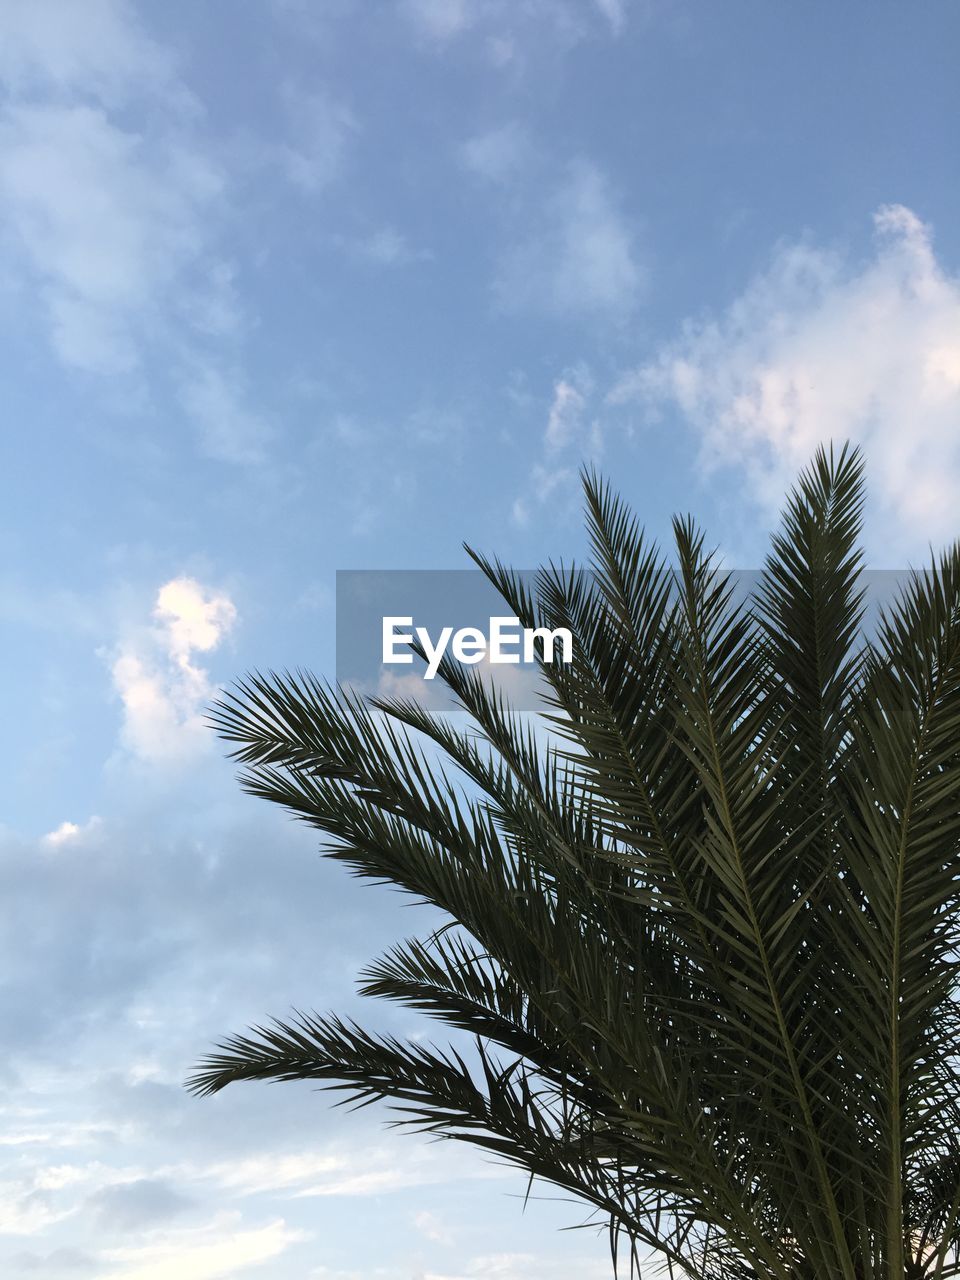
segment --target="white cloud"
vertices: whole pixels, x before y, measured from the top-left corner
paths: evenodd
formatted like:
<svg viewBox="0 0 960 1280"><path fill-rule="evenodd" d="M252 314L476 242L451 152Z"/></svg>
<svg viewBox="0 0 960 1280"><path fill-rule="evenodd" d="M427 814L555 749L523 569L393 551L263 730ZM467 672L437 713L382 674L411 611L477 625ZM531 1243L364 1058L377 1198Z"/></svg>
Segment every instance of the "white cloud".
<svg viewBox="0 0 960 1280"><path fill-rule="evenodd" d="M223 1227L202 1233L174 1234L162 1242L132 1249L118 1249L107 1251L104 1256L112 1265L109 1273L112 1280L167 1280L174 1274L178 1280L216 1280L232 1276L234 1272L272 1260L287 1250L291 1245L307 1238L303 1232L290 1229L282 1218L264 1227L247 1229Z"/></svg>
<svg viewBox="0 0 960 1280"><path fill-rule="evenodd" d="M454 1274L431 1272L426 1272L421 1280L538 1280L544 1273L542 1260L529 1253L498 1253L478 1257L467 1261L465 1265ZM598 1277L609 1273L609 1266L605 1270L598 1266L594 1268L581 1262L580 1276Z"/></svg>
<svg viewBox="0 0 960 1280"><path fill-rule="evenodd" d="M562 447L571 441L582 417L586 402L584 396L571 381L562 378L555 384L553 401L550 408L545 435L547 445L554 448Z"/></svg>
<svg viewBox="0 0 960 1280"><path fill-rule="evenodd" d="M602 452L602 430L599 418L589 412L591 399L594 393L594 380L588 368L581 364L568 370L555 382L542 439L540 457L532 466L526 491L514 501L511 512L513 523L519 527L529 526L534 512L550 504L566 508L573 505L577 487L577 464L585 458L596 457Z"/></svg>
<svg viewBox="0 0 960 1280"><path fill-rule="evenodd" d="M687 322L681 336L623 379L610 397L617 402L639 402L653 418L667 408L680 412L701 435L703 464L709 468L736 459L760 501L775 509L786 486L823 441L854 440L864 446L871 494L878 512L870 546L883 555L923 555L927 542L956 537L960 492L960 280L937 262L930 229L909 208L885 205L875 214L875 251L870 261L852 266L842 255L806 243L779 248L771 264L720 317Z"/></svg>
<svg viewBox="0 0 960 1280"><path fill-rule="evenodd" d="M44 836L44 841L49 845L56 846L64 843L76 837L80 831L80 827L76 824L69 821L65 821L58 827Z"/></svg>
<svg viewBox="0 0 960 1280"><path fill-rule="evenodd" d="M140 392L153 389L163 365L187 385L185 405L207 454L240 464L261 459L262 424L225 386L220 368L236 363L236 346L244 315L233 264L218 251L217 238L229 211L230 173L206 135L203 108L180 77L172 54L144 33L132 8L121 0L92 0L80 7L67 0L13 0L0 7L0 69L7 95L0 102L0 266L45 317L54 354L69 368L112 377L127 375L127 386ZM312 100L297 101L302 149L276 148L290 174L305 185L318 185L337 164L347 121Z"/></svg>
<svg viewBox="0 0 960 1280"><path fill-rule="evenodd" d="M9 105L0 118L0 184L7 237L15 240L40 285L40 293L50 320L53 345L64 363L96 372L112 373L131 368L138 360L138 339L156 323L157 309L203 248L203 215L220 190L220 178L209 162L182 144L157 145L146 151L142 138L113 124L101 108L84 105Z"/></svg>
<svg viewBox="0 0 960 1280"><path fill-rule="evenodd" d="M74 843L97 828L100 823L99 817L93 816L85 824L81 825L68 820L63 822L56 828L43 836L43 844L49 848L57 848Z"/></svg>
<svg viewBox="0 0 960 1280"><path fill-rule="evenodd" d="M81 7L72 0L5 0L0 9L0 80L16 94L26 92L38 84L57 92L80 90L112 103L147 88L174 93L184 101L184 91L176 84L172 57L143 32L130 5L121 0L86 0Z"/></svg>
<svg viewBox="0 0 960 1280"><path fill-rule="evenodd" d="M414 1224L418 1231L427 1239L439 1243L450 1244L453 1240L453 1236L450 1230L437 1215L425 1210L420 1210L414 1216Z"/></svg>
<svg viewBox="0 0 960 1280"><path fill-rule="evenodd" d="M456 1175L482 1178L489 1175L482 1166L471 1166L460 1154L449 1151L440 1153L435 1148L410 1146L399 1161L396 1151L378 1146L358 1146L354 1143L347 1149L330 1145L327 1149L279 1154L271 1152L207 1166L201 1170L178 1170L179 1177L201 1177L216 1184L219 1196L225 1193L246 1196L283 1191L298 1199L343 1196L367 1196L401 1189L441 1183Z"/></svg>
<svg viewBox="0 0 960 1280"><path fill-rule="evenodd" d="M542 311L566 316L627 313L638 303L645 276L638 258L633 229L618 207L605 177L595 165L580 161L570 166L565 179L546 196L544 213L534 228L503 256L493 287L498 302L506 311Z"/></svg>
<svg viewBox="0 0 960 1280"><path fill-rule="evenodd" d="M170 656L180 664L188 662L192 651L208 652L217 646L225 633L232 625L236 616L235 607L227 597L219 595L208 596L199 583L189 578L177 578L165 584L158 593L154 615L165 629Z"/></svg>
<svg viewBox="0 0 960 1280"><path fill-rule="evenodd" d="M183 577L171 580L159 589L153 613L154 624L122 646L112 665L113 681L124 707L123 744L136 758L153 763L183 763L210 749L211 736L203 720L216 689L206 669L195 662L194 655L215 649L236 621L236 607L226 595L208 591L194 579Z"/></svg>
<svg viewBox="0 0 960 1280"><path fill-rule="evenodd" d="M423 1265L435 1273L497 1276L497 1261L451 1256L416 1233L412 1219L422 1208L440 1211L432 1188L442 1188L443 1224L469 1242L472 1223L455 1206L484 1206L496 1234L528 1233L506 1191L523 1193L523 1179L462 1145L381 1132L378 1116L336 1110L309 1085L232 1091L202 1102L187 1095L179 1083L213 1036L288 1005L306 1008L319 993L347 1016L360 1014L351 989L370 937L385 939L397 928L395 903L358 887L363 909L324 887L309 833L255 807L217 805L213 814L194 807L143 805L135 790L127 822L106 819L78 857L38 857L38 844L0 836L10 927L3 932L1 961L17 982L0 985L3 1022L9 1029L2 1127L17 1144L0 1150L0 1219L20 1240L6 1240L3 1274L56 1276L81 1254L90 1260L89 1274L126 1280L211 1280L251 1274L297 1280L309 1274L406 1280ZM175 592L162 611L175 625L166 644L176 653L211 653L217 627L208 607L178 606ZM543 1220L541 1269L559 1278L593 1276L589 1260L563 1253L550 1227L569 1220L569 1208ZM358 1253L352 1225L368 1211L374 1195L394 1225L386 1244L371 1238ZM420 1020L377 1003L364 1013L372 1029L404 1036L427 1032ZM424 934L437 923L434 914L413 906L402 931ZM328 955L317 953L317 892L326 912ZM326 1137L312 1147L294 1145L319 1122ZM299 1229L315 1232L314 1243L299 1248L291 1234Z"/></svg>
<svg viewBox="0 0 960 1280"><path fill-rule="evenodd" d="M456 1271L417 1270L414 1280L540 1280L547 1275L562 1280L606 1280L610 1273L609 1260L596 1261L582 1256L572 1255L569 1250L560 1257L515 1252L481 1256L461 1260L455 1263ZM334 1269L321 1266L310 1272L309 1280L409 1280L410 1269L398 1267L368 1269L363 1271Z"/></svg>

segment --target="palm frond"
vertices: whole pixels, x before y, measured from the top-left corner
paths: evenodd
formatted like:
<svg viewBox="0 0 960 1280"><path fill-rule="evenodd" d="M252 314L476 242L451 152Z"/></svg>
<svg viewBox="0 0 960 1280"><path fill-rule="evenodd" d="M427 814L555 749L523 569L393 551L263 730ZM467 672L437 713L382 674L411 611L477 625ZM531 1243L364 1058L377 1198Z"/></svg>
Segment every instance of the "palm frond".
<svg viewBox="0 0 960 1280"><path fill-rule="evenodd" d="M438 672L466 721L462 725L409 699L364 699L302 673L248 676L214 706L211 719L241 767L245 789L282 806L323 834L327 852L363 878L389 883L438 908L445 923L427 940L410 939L371 963L362 976L362 994L398 1002L449 1028L457 1040L447 1049L375 1036L337 1019L301 1014L226 1040L198 1066L188 1085L202 1095L242 1080L316 1079L358 1105L385 1100L408 1126L473 1143L576 1195L609 1223L614 1254L623 1235L633 1267L641 1249L657 1250L672 1274L708 1280L936 1280L960 1273L960 1023L957 964L960 869L960 547L911 578L868 635L859 530L864 468L856 450L821 450L788 497L782 524L752 592L720 568L692 519L676 520L672 560L648 540L628 506L593 472L583 476L590 561L546 566L531 580L471 550L471 556L525 627L569 628L574 641L570 664L540 663L542 714L533 723L474 670L445 657Z"/></svg>

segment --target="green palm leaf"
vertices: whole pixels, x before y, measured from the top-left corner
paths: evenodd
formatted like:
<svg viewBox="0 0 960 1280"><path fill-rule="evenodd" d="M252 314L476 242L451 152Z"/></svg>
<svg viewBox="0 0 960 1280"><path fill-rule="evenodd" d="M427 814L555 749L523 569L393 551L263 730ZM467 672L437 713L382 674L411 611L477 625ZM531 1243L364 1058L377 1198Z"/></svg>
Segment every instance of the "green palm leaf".
<svg viewBox="0 0 960 1280"><path fill-rule="evenodd" d="M465 725L404 699L365 700L304 673L249 676L215 706L212 720L243 768L242 785L322 831L328 853L361 877L392 884L441 910L448 924L373 961L362 975L362 994L401 1003L447 1026L457 1039L447 1050L375 1036L335 1018L304 1014L226 1040L197 1067L189 1087L204 1095L241 1080L316 1079L360 1106L383 1099L406 1125L475 1144L586 1201L637 1262L641 1250L656 1251L674 1275L725 1280L895 1280L960 1275L960 1101L957 948L960 857L960 547L914 575L868 636L859 530L864 474L857 452L821 450L790 496L761 576L751 591L720 569L692 520L676 520L672 561L649 542L629 509L596 474L583 475L590 559L584 566L546 566L532 584L497 561L469 552L524 626L569 627L575 643L570 665L541 662L542 717L534 725L474 670L445 657L438 673L461 709Z"/></svg>

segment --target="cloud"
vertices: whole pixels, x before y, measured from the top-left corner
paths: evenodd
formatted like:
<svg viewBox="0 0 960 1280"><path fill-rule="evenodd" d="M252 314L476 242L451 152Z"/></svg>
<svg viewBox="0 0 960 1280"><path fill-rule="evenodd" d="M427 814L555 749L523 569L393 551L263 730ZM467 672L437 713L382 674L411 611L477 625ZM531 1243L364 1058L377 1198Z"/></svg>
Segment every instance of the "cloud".
<svg viewBox="0 0 960 1280"><path fill-rule="evenodd" d="M43 844L49 848L59 848L82 839L96 829L100 822L100 818L95 816L82 826L70 821L64 821L55 829L43 836Z"/></svg>
<svg viewBox="0 0 960 1280"><path fill-rule="evenodd" d="M553 401L550 408L545 435L546 445L556 448L562 447L570 442L581 420L586 402L584 396L573 383L562 378L555 384Z"/></svg>
<svg viewBox="0 0 960 1280"><path fill-rule="evenodd" d="M213 739L203 720L216 689L205 668L195 663L194 654L211 652L229 632L236 619L236 607L226 595L209 591L194 579L183 577L171 580L159 589L153 613L154 623L121 648L112 665L113 681L124 707L123 744L136 758L149 763L182 764L209 750Z"/></svg>
<svg viewBox="0 0 960 1280"><path fill-rule="evenodd" d="M230 374L210 362L197 362L183 375L179 391L181 403L197 429L201 451L213 459L240 464L254 464L264 460L266 447L274 433L270 423L248 407L241 376Z"/></svg>
<svg viewBox="0 0 960 1280"><path fill-rule="evenodd" d="M126 1232L144 1232L182 1214L192 1207L193 1202L172 1187L166 1180L154 1178L141 1178L106 1186L90 1196L87 1206L103 1230Z"/></svg>
<svg viewBox="0 0 960 1280"><path fill-rule="evenodd" d="M622 379L611 395L613 402L641 404L652 420L668 410L687 420L701 437L701 461L708 470L737 459L759 501L774 510L784 490L822 441L853 439L865 448L871 494L877 509L870 546L883 555L923 555L927 541L956 537L960 485L960 281L936 260L930 227L903 205L890 205L876 212L873 258L853 264L844 255L807 243L781 246L770 263L721 316L688 322L680 336Z"/></svg>
<svg viewBox="0 0 960 1280"><path fill-rule="evenodd" d="M523 1180L462 1145L382 1132L383 1113L338 1111L309 1084L239 1089L202 1102L187 1095L179 1082L215 1037L290 1007L334 1006L348 1017L360 1015L353 979L372 944L387 945L399 930L423 936L439 922L437 915L412 904L398 921L395 897L348 880L337 866L316 863L313 834L245 801L200 810L186 790L151 804L135 793L127 819L109 818L75 841L70 857L37 856L43 845L0 834L0 858L9 920L0 944L0 1016L8 1030L4 1059L3 1129L12 1144L0 1148L0 1230L20 1239L0 1240L0 1271L47 1277L88 1274L125 1280L230 1280L259 1265L265 1275L299 1280L321 1261L336 1269L356 1256L362 1277L377 1274L373 1260L383 1263L385 1280L410 1280L401 1260L425 1243L414 1235L413 1216L428 1206L465 1239L472 1227L448 1206L488 1201L495 1215L506 1190L523 1193ZM209 610L184 610L169 600L169 614L185 623L169 641L174 650L192 655L215 641ZM359 1258L349 1225L373 1197L393 1224L387 1246L371 1240ZM410 1012L367 1001L363 1024L404 1037L422 1033L423 1023ZM432 1271L497 1276L493 1261L442 1263L433 1249ZM592 1275L579 1258L552 1259L548 1270L559 1277ZM305 1229L316 1231L316 1243L298 1250Z"/></svg>
<svg viewBox="0 0 960 1280"><path fill-rule="evenodd" d="M223 160L228 148L211 146L202 105L184 83L171 53L144 33L132 8L121 0L93 0L81 7L64 0L11 0L0 12L0 68L6 93L0 100L0 263L28 306L35 306L45 319L53 352L68 369L112 379L124 375L128 389L151 395L168 390L160 367L185 384L184 405L207 455L238 464L262 460L263 424L237 399L236 380L227 388L222 369L237 364L236 349L245 319L233 263L217 249L236 185ZM317 186L337 164L348 121L309 98L296 105L304 144L298 149L274 147L290 176L306 186Z"/></svg>
<svg viewBox="0 0 960 1280"><path fill-rule="evenodd" d="M425 1273L422 1280L538 1280L544 1274L543 1261L530 1253L502 1253L483 1255L467 1261L455 1274L430 1272ZM577 1275L598 1279L609 1273L609 1264L605 1269L600 1265L590 1266L581 1262Z"/></svg>
<svg viewBox="0 0 960 1280"><path fill-rule="evenodd" d="M184 1238L175 1236L166 1241L133 1249L113 1249L105 1252L105 1257L112 1265L109 1273L112 1280L167 1280L174 1273L179 1280L218 1280L231 1276L237 1271L275 1259L292 1245L307 1238L303 1232L290 1229L282 1218L264 1227L243 1230L223 1228Z"/></svg>
<svg viewBox="0 0 960 1280"><path fill-rule="evenodd" d="M636 306L642 292L645 274L638 257L635 233L617 205L608 181L595 165L582 161L570 165L563 180L547 194L542 212L532 230L503 254L494 284L495 299L504 310L544 312L565 317L627 314Z"/></svg>
<svg viewBox="0 0 960 1280"><path fill-rule="evenodd" d="M335 236L334 242L357 260L378 267L397 267L430 260L433 256L429 251L413 248L405 236L394 227L387 224L361 236Z"/></svg>
<svg viewBox="0 0 960 1280"><path fill-rule="evenodd" d="M501 184L509 181L517 174L528 158L530 149L529 141L523 128L516 122L511 121L504 125L473 136L464 143L460 150L460 158L463 165L470 173L491 183Z"/></svg>
<svg viewBox="0 0 960 1280"><path fill-rule="evenodd" d="M415 33L441 52L455 41L468 36L482 49L488 62L498 69L520 70L530 57L542 53L544 49L568 51L601 30L618 36L624 28L626 19L626 0L400 0L400 11Z"/></svg>
<svg viewBox="0 0 960 1280"><path fill-rule="evenodd" d="M49 90L64 92L80 88L102 100L117 102L146 89L183 96L177 85L173 60L169 53L144 33L131 6L122 0L86 0L82 8L71 0L6 0L0 8L0 81L15 94L22 94L40 85Z"/></svg>
<svg viewBox="0 0 960 1280"><path fill-rule="evenodd" d="M355 115L348 107L324 94L306 91L287 85L283 91L283 99L295 136L295 141L281 145L276 152L288 180L308 192L316 192L327 186L340 176L350 140L360 129Z"/></svg>
<svg viewBox="0 0 960 1280"><path fill-rule="evenodd" d="M428 1240L450 1245L453 1241L453 1234L437 1215L425 1210L420 1210L414 1216L414 1224L418 1231Z"/></svg>
<svg viewBox="0 0 960 1280"><path fill-rule="evenodd" d="M364 1146L351 1143L348 1149L332 1143L321 1149L278 1154L270 1153L215 1163L192 1172L192 1177L213 1181L219 1192L246 1196L283 1191L298 1199L338 1197L364 1197L404 1189L445 1183L456 1166L457 1156L448 1151L441 1154L431 1146L411 1146L399 1162L395 1151L376 1145ZM480 1166L471 1167L462 1162L460 1172L470 1169L470 1176L480 1178L500 1175Z"/></svg>
<svg viewBox="0 0 960 1280"><path fill-rule="evenodd" d="M593 375L585 365L580 364L567 370L555 383L543 433L539 459L533 463L525 491L515 499L511 512L513 523L519 527L529 526L535 512L551 504L565 508L575 505L578 465L584 458L597 456L602 452L603 440L600 418L590 408L595 392Z"/></svg>
<svg viewBox="0 0 960 1280"><path fill-rule="evenodd" d="M475 23L478 17L478 0L400 0L403 13L421 35L433 41L444 43L462 34Z"/></svg>
<svg viewBox="0 0 960 1280"><path fill-rule="evenodd" d="M52 846L56 846L64 843L76 837L80 832L80 826L69 821L64 821L60 826L43 837L45 843Z"/></svg>
<svg viewBox="0 0 960 1280"><path fill-rule="evenodd" d="M203 249L203 216L218 193L222 183L212 164L185 145L160 143L146 150L142 138L113 124L101 108L83 104L9 105L0 117L0 183L7 236L14 238L39 283L40 296L49 318L54 349L66 364L97 373L125 372L138 363L140 342L157 322L158 308Z"/></svg>
<svg viewBox="0 0 960 1280"><path fill-rule="evenodd" d="M613 35L620 35L626 26L627 12L627 0L592 0L600 14L607 20Z"/></svg>
<svg viewBox="0 0 960 1280"><path fill-rule="evenodd" d="M72 1277L85 1276L96 1270L96 1261L92 1255L83 1251L71 1248L61 1248L46 1254L40 1254L30 1251L21 1251L9 1258L9 1264L17 1275L37 1275L47 1280L51 1277L67 1276Z"/></svg>

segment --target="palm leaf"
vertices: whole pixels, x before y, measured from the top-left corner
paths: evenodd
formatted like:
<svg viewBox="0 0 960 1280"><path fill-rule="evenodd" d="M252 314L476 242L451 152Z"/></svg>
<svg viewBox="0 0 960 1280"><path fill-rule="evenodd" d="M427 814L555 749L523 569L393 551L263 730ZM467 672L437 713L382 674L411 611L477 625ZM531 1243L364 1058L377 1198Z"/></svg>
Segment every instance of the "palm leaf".
<svg viewBox="0 0 960 1280"><path fill-rule="evenodd" d="M456 1039L445 1050L373 1035L333 1017L301 1014L226 1040L193 1073L190 1088L209 1094L241 1080L317 1079L358 1105L385 1100L407 1126L470 1142L576 1195L609 1225L615 1265L618 1239L626 1237L632 1267L643 1249L656 1250L672 1274L712 1280L893 1280L960 1275L960 1026L957 965L960 832L960 550L954 548L911 579L868 636L859 530L864 474L858 453L822 449L788 498L782 524L754 590L720 568L692 519L676 520L672 561L647 539L629 508L593 473L583 475L590 561L544 567L532 582L493 559L469 552L525 627L569 628L575 642L570 665L540 662L542 713L535 724L475 671L445 657L438 672L460 709L461 723L408 699L366 700L302 673L249 676L216 704L211 719L243 768L242 785L321 831L328 853L362 877L395 885L439 909L444 923L432 936L395 946L362 974L362 994L396 1001L447 1027Z"/></svg>

